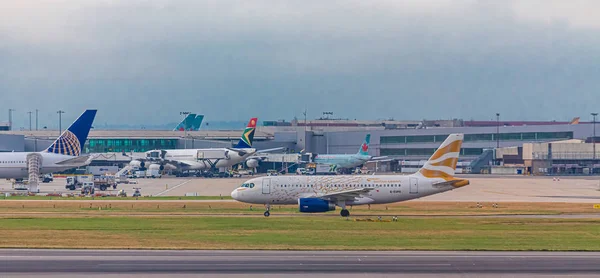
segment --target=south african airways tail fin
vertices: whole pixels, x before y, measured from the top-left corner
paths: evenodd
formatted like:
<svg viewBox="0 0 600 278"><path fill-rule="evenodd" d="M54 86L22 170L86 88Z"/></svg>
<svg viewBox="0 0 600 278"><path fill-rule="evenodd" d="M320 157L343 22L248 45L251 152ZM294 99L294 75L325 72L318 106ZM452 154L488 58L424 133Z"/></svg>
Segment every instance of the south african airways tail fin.
<svg viewBox="0 0 600 278"><path fill-rule="evenodd" d="M234 147L235 148L251 148L252 146L254 136L257 122L257 118L251 118L239 141Z"/></svg>
<svg viewBox="0 0 600 278"><path fill-rule="evenodd" d="M79 156L83 149L96 114L97 110L86 110L83 114L79 116L75 122L57 138L49 148L44 151L44 152L60 154L72 156Z"/></svg>

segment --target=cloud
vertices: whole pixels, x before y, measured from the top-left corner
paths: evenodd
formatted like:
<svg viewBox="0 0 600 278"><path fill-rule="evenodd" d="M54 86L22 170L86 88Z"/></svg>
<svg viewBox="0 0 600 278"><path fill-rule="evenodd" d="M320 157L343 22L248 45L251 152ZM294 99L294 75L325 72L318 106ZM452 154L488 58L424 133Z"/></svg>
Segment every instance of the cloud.
<svg viewBox="0 0 600 278"><path fill-rule="evenodd" d="M255 115L265 119L290 118L301 113L306 105L315 117L323 110L334 110L336 115L352 118L486 118L492 109L514 118L548 119L557 117L567 119L600 103L594 94L600 86L597 78L600 38L593 11L598 10L594 1L394 1L390 0L370 1L268 1L264 0L176 1L115 1L25 0L5 3L0 11L0 89L3 95L0 109L15 108L21 111L44 107L74 111L90 107L100 108L100 121L134 123L176 121L181 110L207 114L207 119L242 120Z"/></svg>

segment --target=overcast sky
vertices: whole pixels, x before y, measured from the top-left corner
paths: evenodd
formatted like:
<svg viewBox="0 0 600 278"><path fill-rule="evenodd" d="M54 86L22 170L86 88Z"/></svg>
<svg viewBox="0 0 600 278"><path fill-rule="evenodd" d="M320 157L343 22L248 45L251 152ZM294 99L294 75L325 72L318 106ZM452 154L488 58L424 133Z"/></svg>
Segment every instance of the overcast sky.
<svg viewBox="0 0 600 278"><path fill-rule="evenodd" d="M22 0L3 2L0 7L0 121L7 121L9 108L14 108L15 126L25 126L28 111L40 109L40 124L56 125L56 109L65 110L64 119L69 122L86 108L99 108L97 123L118 123L135 124L177 121L180 111L204 113L207 120L243 120L256 115L260 120L302 118L302 112L307 106L309 118L319 117L322 111L334 111L334 116L365 119L420 119L457 118L487 120L499 112L504 119L569 120L577 115L588 121L590 112L600 110L600 1L591 0L470 1L446 0L313 1L219 0L211 1L189 0L170 1L152 0Z"/></svg>

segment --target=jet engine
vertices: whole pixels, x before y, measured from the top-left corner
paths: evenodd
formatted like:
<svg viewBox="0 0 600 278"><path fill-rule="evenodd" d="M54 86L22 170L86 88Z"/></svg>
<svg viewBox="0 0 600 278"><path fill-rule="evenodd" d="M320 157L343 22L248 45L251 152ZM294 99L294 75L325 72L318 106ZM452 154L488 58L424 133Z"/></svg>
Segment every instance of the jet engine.
<svg viewBox="0 0 600 278"><path fill-rule="evenodd" d="M254 159L255 158L251 159L247 159L245 163L248 168L253 168L251 169L258 167L260 161L258 159Z"/></svg>
<svg viewBox="0 0 600 278"><path fill-rule="evenodd" d="M129 164L129 166L136 168L140 168L141 169L145 168L145 163L144 161L132 160Z"/></svg>
<svg viewBox="0 0 600 278"><path fill-rule="evenodd" d="M299 198L298 201L299 207L299 211L303 213L317 213L331 211L335 210L335 204L326 200L321 199L317 198Z"/></svg>
<svg viewBox="0 0 600 278"><path fill-rule="evenodd" d="M148 167L149 170L157 170L161 171L165 169L166 168L162 165L158 164L150 164Z"/></svg>

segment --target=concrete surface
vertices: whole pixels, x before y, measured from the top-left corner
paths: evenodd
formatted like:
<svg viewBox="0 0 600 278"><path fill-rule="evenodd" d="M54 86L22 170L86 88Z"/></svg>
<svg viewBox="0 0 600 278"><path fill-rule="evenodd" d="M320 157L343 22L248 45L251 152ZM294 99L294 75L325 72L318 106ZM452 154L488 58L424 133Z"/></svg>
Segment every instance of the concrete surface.
<svg viewBox="0 0 600 278"><path fill-rule="evenodd" d="M558 181L554 181L552 177L502 176L473 175L465 177L472 181L470 185L448 192L418 199L420 201L454 201L477 202L558 202L581 203L600 203L600 177L578 177L562 178ZM229 196L232 190L250 178L172 178L150 179L138 179L139 184L120 184L118 189L124 188L130 196L134 187L140 187L143 195L164 196L182 196L186 194L195 192L202 196ZM65 179L56 179L53 183L41 184L41 191L45 193L56 192L72 192L64 188ZM14 192L9 181L4 180L0 182L0 192ZM116 189L108 192L117 193Z"/></svg>

